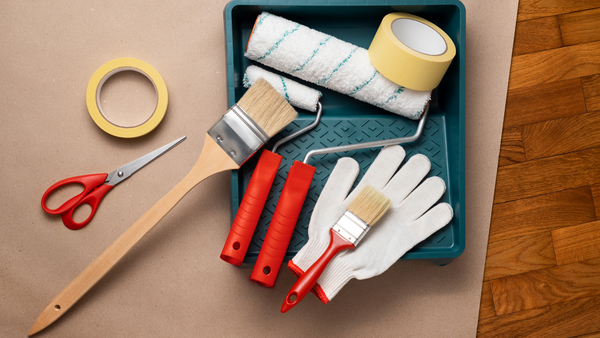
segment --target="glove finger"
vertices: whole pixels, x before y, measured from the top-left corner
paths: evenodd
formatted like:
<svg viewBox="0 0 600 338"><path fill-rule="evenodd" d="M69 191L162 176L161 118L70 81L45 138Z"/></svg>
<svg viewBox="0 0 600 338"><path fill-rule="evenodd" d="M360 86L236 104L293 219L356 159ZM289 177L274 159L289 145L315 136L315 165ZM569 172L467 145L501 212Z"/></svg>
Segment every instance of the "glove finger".
<svg viewBox="0 0 600 338"><path fill-rule="evenodd" d="M420 217L437 202L446 191L446 186L444 181L436 176L427 179L410 194L399 206L400 209L405 216L405 219L410 222L415 220Z"/></svg>
<svg viewBox="0 0 600 338"><path fill-rule="evenodd" d="M346 200L346 202L352 201L361 190L364 185L368 184L380 191L387 184L398 168L404 159L406 152L400 145L394 145L392 146L388 146L383 148L378 155L357 186Z"/></svg>
<svg viewBox="0 0 600 338"><path fill-rule="evenodd" d="M331 203L341 203L346 198L356 179L360 171L358 163L353 158L345 157L338 160L323 189L319 197L317 204L320 202L327 201Z"/></svg>
<svg viewBox="0 0 600 338"><path fill-rule="evenodd" d="M446 225L450 222L453 216L453 208L447 203L440 203L434 207L406 228L415 244L421 242Z"/></svg>
<svg viewBox="0 0 600 338"><path fill-rule="evenodd" d="M398 172L385 187L382 192L391 200L393 205L397 205L403 201L419 184L429 172L431 168L431 164L429 160L425 155L418 154L411 157L403 167Z"/></svg>

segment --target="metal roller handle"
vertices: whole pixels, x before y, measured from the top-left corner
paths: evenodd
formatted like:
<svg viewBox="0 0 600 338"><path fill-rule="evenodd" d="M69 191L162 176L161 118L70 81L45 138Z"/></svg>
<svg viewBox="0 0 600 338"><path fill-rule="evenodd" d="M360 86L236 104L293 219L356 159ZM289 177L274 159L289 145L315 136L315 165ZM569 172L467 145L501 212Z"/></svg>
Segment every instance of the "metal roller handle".
<svg viewBox="0 0 600 338"><path fill-rule="evenodd" d="M387 146L390 145L408 143L416 141L421 136L429 110L429 103L426 107L425 111L419 121L415 134L411 136L391 139L374 141L370 142L353 144L312 150L308 152L303 159L303 163L308 164L311 157L318 155L362 149Z"/></svg>
<svg viewBox="0 0 600 338"><path fill-rule="evenodd" d="M312 123L305 127L283 138L277 142L275 144L273 147L272 152L275 153L278 147L282 145L284 143L298 136L299 135L304 133L314 128L320 121L322 113L322 106L320 102L317 102L317 114L315 119Z"/></svg>

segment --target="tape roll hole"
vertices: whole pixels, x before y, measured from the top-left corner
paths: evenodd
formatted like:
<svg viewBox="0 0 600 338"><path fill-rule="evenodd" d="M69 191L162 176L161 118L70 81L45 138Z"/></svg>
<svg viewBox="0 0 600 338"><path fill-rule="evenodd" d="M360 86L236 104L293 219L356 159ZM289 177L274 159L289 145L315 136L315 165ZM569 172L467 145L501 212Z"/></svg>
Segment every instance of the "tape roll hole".
<svg viewBox="0 0 600 338"><path fill-rule="evenodd" d="M158 94L155 85L148 75L135 68L119 68L105 75L98 87L96 95L97 106L100 112L107 121L116 126L124 128L133 128L141 125L150 119L156 110L158 102Z"/></svg>
<svg viewBox="0 0 600 338"><path fill-rule="evenodd" d="M394 34L399 41L408 47L420 53L434 56L444 54L448 47L444 39L441 34L431 27L421 22L411 19L401 18L393 21L391 27Z"/></svg>

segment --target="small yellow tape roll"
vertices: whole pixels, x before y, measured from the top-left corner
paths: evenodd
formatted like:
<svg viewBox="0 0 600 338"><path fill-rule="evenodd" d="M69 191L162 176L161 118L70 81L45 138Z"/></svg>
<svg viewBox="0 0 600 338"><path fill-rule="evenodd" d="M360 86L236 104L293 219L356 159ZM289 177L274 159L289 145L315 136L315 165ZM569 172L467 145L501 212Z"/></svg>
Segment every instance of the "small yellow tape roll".
<svg viewBox="0 0 600 338"><path fill-rule="evenodd" d="M456 53L456 47L448 35L442 30L431 22L417 16L405 13L391 13L384 17L368 51L369 58L374 67L387 78L397 84L414 90L425 91L432 90L438 86Z"/></svg>
<svg viewBox="0 0 600 338"><path fill-rule="evenodd" d="M132 138L142 136L154 130L162 120L166 112L168 103L168 94L165 82L157 71L146 62L133 58L120 58L108 62L101 66L92 76L88 84L86 95L86 101L89 114L97 125L106 132L114 136L124 138ZM107 119L102 110L100 103L100 93L103 85L109 77L121 71L136 71L146 76L153 83L157 97L157 102L153 113L147 120L136 126L121 126L114 123Z"/></svg>

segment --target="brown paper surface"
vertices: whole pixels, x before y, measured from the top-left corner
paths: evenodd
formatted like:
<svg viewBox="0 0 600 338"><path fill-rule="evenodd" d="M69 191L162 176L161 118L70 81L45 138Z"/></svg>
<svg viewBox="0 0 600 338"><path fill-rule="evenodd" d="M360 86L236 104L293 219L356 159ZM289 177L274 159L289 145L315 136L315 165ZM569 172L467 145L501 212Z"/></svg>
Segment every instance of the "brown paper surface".
<svg viewBox="0 0 600 338"><path fill-rule="evenodd" d="M0 108L1 112L0 135L0 337L25 337L39 314L58 293L123 232L188 173L199 156L206 130L227 110L223 10L228 1L7 1L0 4ZM465 0L467 17L466 168L466 251L445 268L419 261L399 262L382 275L366 281L351 281L328 306L309 296L291 312L281 315L279 308L295 278L283 269L273 290L249 281L250 270L234 267L218 259L230 225L230 186L228 173L218 174L194 189L146 236L105 277L59 320L38 334L39 337L155 337L242 336L452 336L475 336L501 131L518 1ZM140 58L156 68L169 88L169 110L158 128L144 137L126 140L107 135L92 122L85 105L85 90L91 74L105 62L120 57ZM110 191L91 224L77 232L66 229L58 217L45 214L40 206L41 195L54 182L71 176L110 171L186 134L187 140ZM143 93L122 100L134 100L148 96Z"/></svg>

